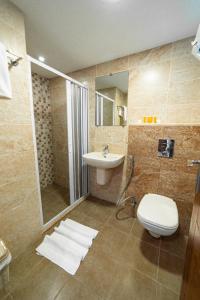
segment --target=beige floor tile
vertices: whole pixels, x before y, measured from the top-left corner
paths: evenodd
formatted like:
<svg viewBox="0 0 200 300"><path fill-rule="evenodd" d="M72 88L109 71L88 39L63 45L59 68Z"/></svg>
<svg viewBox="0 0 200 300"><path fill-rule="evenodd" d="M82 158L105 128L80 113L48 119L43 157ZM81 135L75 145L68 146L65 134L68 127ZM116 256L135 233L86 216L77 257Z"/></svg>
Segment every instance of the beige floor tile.
<svg viewBox="0 0 200 300"><path fill-rule="evenodd" d="M11 290L15 289L17 285L20 285L29 274L32 274L37 267L44 259L43 257L36 254L35 249L39 244L40 240L33 245L29 248L17 258L11 262L10 267L10 281L9 285Z"/></svg>
<svg viewBox="0 0 200 300"><path fill-rule="evenodd" d="M159 284L157 286L157 298L155 299L160 300L179 300L179 296L175 293L170 290Z"/></svg>
<svg viewBox="0 0 200 300"><path fill-rule="evenodd" d="M110 217L108 221L108 224L112 226L116 229L122 232L126 233L130 233L131 230L134 224L136 219L122 211L120 212L119 217L122 218L126 218L128 219L124 219L120 220L116 219L116 212L118 211L117 207L114 212Z"/></svg>
<svg viewBox="0 0 200 300"><path fill-rule="evenodd" d="M11 295L13 294L9 294L4 297L2 299L0 294L0 299L5 300L14 300L13 296Z"/></svg>
<svg viewBox="0 0 200 300"><path fill-rule="evenodd" d="M16 287L14 291L12 291L13 298L17 300L38 300L51 299L53 300L60 290L64 285L70 277L70 275L60 268L54 264L50 262L45 259L38 265L36 269L23 280L20 285Z"/></svg>
<svg viewBox="0 0 200 300"><path fill-rule="evenodd" d="M95 215L94 217L90 216L85 215L87 214L82 213L82 214L80 213L79 215L70 217L69 215L69 217L74 220L84 225L88 226L97 230L101 230L104 227L105 223L99 219L95 218ZM68 218L68 215L67 216Z"/></svg>
<svg viewBox="0 0 200 300"><path fill-rule="evenodd" d="M83 208L82 212L88 216L90 216L102 222L106 222L110 216L113 212L114 205L102 200L98 201L97 202L96 198L90 197L89 199L84 202L86 202L84 207Z"/></svg>
<svg viewBox="0 0 200 300"><path fill-rule="evenodd" d="M2 299L3 300L8 298L6 297L8 297L10 292L9 287L4 288L0 289L0 299Z"/></svg>
<svg viewBox="0 0 200 300"><path fill-rule="evenodd" d="M126 242L128 238L128 234L126 234L109 225L105 225L101 231L99 233L95 241L94 242L92 251L101 251L105 253L108 257L112 257L115 261L118 261L119 257L119 256L122 252L122 251L126 244Z"/></svg>
<svg viewBox="0 0 200 300"><path fill-rule="evenodd" d="M116 275L117 265L112 258L102 251L89 251L89 252L86 258L82 263L78 271L75 276L75 280L76 279L85 285L85 286L99 297L105 299L108 295L112 287L113 281Z"/></svg>
<svg viewBox="0 0 200 300"><path fill-rule="evenodd" d="M178 257L167 252L161 250L160 255L159 264L158 277L158 281L166 287L178 294L180 293L181 286L182 282L182 274L183 272L184 260Z"/></svg>
<svg viewBox="0 0 200 300"><path fill-rule="evenodd" d="M147 276L149 276L153 279L156 279L157 277L158 261L159 249L145 242L144 242L137 238L131 237L130 236L122 252L122 254L119 258L119 262L123 263L124 265L129 266L143 273Z"/></svg>
<svg viewBox="0 0 200 300"><path fill-rule="evenodd" d="M160 239L157 239L151 236L145 228L141 225L137 219L136 220L133 226L131 233L131 235L136 237L150 244L155 247L159 247L160 245Z"/></svg>
<svg viewBox="0 0 200 300"><path fill-rule="evenodd" d="M68 192L66 189L55 184L50 184L52 185L49 185L44 189L41 192L42 207L43 211L44 223L46 223L66 208L66 207L70 205Z"/></svg>
<svg viewBox="0 0 200 300"><path fill-rule="evenodd" d="M56 300L102 300L102 297L100 297L93 291L83 284L78 281L72 277L68 281L65 285L61 290L55 299Z"/></svg>
<svg viewBox="0 0 200 300"><path fill-rule="evenodd" d="M185 255L187 245L188 237L185 235L184 235L182 231L176 231L178 232L173 235L168 237L162 237L161 242L161 249L167 251L180 257L184 259Z"/></svg>
<svg viewBox="0 0 200 300"><path fill-rule="evenodd" d="M121 267L117 272L115 276L115 282L112 288L112 290L108 299L111 300L127 300L131 299L138 300L155 300L156 298L156 282L145 276L139 272L130 268Z"/></svg>

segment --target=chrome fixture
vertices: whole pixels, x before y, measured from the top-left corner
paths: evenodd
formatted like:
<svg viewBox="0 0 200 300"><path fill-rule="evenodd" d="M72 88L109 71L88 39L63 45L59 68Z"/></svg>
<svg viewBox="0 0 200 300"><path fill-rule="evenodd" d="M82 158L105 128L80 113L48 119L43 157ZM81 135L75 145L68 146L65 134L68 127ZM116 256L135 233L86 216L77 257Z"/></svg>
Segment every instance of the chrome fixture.
<svg viewBox="0 0 200 300"><path fill-rule="evenodd" d="M18 66L19 62L20 61L24 58L20 57L17 55L13 53L8 50L6 50L8 59L9 59L8 64L10 69L11 68L14 66Z"/></svg>
<svg viewBox="0 0 200 300"><path fill-rule="evenodd" d="M194 41L191 42L192 48L192 55L194 55L199 61L200 59L200 25L199 25L197 33Z"/></svg>
<svg viewBox="0 0 200 300"><path fill-rule="evenodd" d="M109 146L110 145L107 144L103 145L103 156L106 157L108 155L109 151Z"/></svg>
<svg viewBox="0 0 200 300"><path fill-rule="evenodd" d="M200 160L188 160L187 162L187 166L200 165Z"/></svg>

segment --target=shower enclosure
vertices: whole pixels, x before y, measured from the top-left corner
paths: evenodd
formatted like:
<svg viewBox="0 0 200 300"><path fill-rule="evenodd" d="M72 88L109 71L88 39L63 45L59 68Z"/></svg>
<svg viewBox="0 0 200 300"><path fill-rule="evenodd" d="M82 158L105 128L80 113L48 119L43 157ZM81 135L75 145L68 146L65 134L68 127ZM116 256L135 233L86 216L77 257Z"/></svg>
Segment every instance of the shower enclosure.
<svg viewBox="0 0 200 300"><path fill-rule="evenodd" d="M81 200L88 192L88 170L81 156L88 152L88 91L86 87L62 73L34 59L29 57L30 63L31 87L32 100L33 122L35 143L36 165L38 176L38 190L42 208L43 218L43 223L45 224L65 213L70 206L75 205L76 201Z"/></svg>

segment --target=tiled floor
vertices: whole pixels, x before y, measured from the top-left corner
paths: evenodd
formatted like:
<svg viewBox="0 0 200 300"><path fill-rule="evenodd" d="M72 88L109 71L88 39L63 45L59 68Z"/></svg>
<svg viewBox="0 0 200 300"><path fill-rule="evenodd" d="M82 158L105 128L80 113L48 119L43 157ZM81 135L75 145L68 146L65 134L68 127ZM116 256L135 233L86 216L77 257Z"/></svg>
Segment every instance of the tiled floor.
<svg viewBox="0 0 200 300"><path fill-rule="evenodd" d="M66 207L70 205L69 198L69 194L67 189L59 186L57 184L53 183L54 184L49 185L44 189L41 190L42 207L43 211L44 223L46 223L66 208Z"/></svg>
<svg viewBox="0 0 200 300"><path fill-rule="evenodd" d="M35 254L34 248L27 250L25 254L15 260L11 265L10 272L11 280L7 290L7 296L1 298L0 293L0 299L33 300L47 300L51 299L62 300L127 300L131 299L138 300L178 300L179 296L183 266L184 251L187 239L181 236L181 231L173 237L160 240L155 239L149 236L135 219L128 219L124 221L118 221L115 217L116 208L111 204L90 197L74 210L67 216L81 223L97 229L100 231L89 252L85 259L82 263L75 276L70 275L49 261Z"/></svg>

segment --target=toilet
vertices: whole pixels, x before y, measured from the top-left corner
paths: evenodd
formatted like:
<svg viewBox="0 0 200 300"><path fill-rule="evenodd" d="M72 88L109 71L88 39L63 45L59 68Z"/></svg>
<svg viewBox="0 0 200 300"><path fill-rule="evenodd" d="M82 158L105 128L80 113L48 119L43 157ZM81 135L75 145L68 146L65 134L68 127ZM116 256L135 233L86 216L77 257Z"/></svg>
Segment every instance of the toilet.
<svg viewBox="0 0 200 300"><path fill-rule="evenodd" d="M8 283L9 279L9 265L11 261L12 258L10 253L8 249L5 245L3 241L0 238L0 289L5 288L7 283Z"/></svg>
<svg viewBox="0 0 200 300"><path fill-rule="evenodd" d="M140 202L137 211L137 218L144 228L148 230L153 237L158 238L161 236L169 236L176 232L178 228L179 224L178 212L176 204L174 200L170 198L161 195L155 194L151 194L149 193L144 196Z"/></svg>

